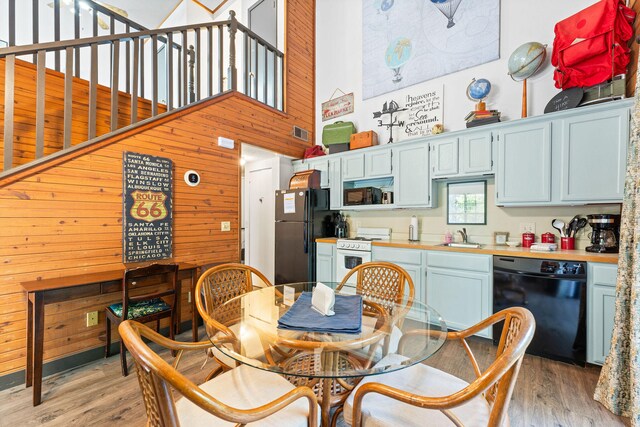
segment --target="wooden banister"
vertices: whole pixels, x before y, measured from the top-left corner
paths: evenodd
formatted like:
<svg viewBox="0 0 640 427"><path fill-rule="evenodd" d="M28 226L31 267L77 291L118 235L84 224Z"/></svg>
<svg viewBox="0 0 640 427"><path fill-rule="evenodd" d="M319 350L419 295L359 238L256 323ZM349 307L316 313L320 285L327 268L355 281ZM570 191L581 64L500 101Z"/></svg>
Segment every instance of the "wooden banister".
<svg viewBox="0 0 640 427"><path fill-rule="evenodd" d="M85 138L89 141L100 136L97 127L98 86L110 87L110 103L108 133L139 121L138 107L140 98L145 98L145 87L151 98L151 117L176 109L229 90L242 90L245 94L270 107L282 110L282 72L285 55L236 20L235 13L231 10L229 20L151 30L143 29L139 31L63 41L0 48L0 60L5 59L5 106L12 106L16 100L15 81L15 60L36 61L35 85L36 99L35 117L30 121L35 124L35 156L27 160L16 161L13 143L20 138L13 126L18 119L11 108L6 108L4 118L3 173L29 161L35 161L50 155L50 146L66 150L80 142L72 140L71 128L74 122L72 105L80 101L73 98L74 75L81 70L88 70L88 109ZM63 59L64 87L62 98L64 110L63 130L60 141L45 141L45 100L54 89L45 88L47 61L52 56L55 60L52 68L60 69L59 59ZM118 119L122 93L128 94L131 111L129 124ZM78 51L88 47L88 63L80 67ZM245 43L239 43L237 53L236 40L238 31L243 33ZM109 70L108 81L99 80L105 67ZM109 47L110 55L104 55L99 51L102 46ZM124 21L129 28L140 28L131 21ZM119 18L111 16L112 25ZM160 59L159 48L165 57Z"/></svg>

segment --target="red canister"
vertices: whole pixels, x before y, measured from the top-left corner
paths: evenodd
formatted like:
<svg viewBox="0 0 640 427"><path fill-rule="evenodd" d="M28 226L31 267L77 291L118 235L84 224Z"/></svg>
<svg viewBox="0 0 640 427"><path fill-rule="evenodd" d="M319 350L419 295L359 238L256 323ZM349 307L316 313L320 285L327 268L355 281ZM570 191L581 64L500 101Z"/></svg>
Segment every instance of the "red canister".
<svg viewBox="0 0 640 427"><path fill-rule="evenodd" d="M532 245L535 241L535 234L530 232L526 232L522 234L522 245L524 248L528 248L532 246Z"/></svg>
<svg viewBox="0 0 640 427"><path fill-rule="evenodd" d="M549 232L548 232L541 235L541 242L544 243L555 243L555 235Z"/></svg>

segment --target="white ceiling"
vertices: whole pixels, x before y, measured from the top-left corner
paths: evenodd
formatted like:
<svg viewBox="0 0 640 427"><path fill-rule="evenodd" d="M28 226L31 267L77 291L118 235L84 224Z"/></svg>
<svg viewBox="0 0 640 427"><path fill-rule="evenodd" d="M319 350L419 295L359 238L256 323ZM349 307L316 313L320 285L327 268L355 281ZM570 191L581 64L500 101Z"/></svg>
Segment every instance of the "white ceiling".
<svg viewBox="0 0 640 427"><path fill-rule="evenodd" d="M99 3L112 5L125 10L128 14L128 18L148 28L153 29L158 28L160 25L182 0L98 0Z"/></svg>

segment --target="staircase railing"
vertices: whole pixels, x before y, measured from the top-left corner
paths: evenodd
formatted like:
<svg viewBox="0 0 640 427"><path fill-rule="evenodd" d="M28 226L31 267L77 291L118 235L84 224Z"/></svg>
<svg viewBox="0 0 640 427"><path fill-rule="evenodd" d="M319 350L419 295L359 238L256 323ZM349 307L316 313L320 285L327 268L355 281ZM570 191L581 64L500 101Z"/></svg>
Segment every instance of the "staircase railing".
<svg viewBox="0 0 640 427"><path fill-rule="evenodd" d="M6 42L11 46L82 38L87 37L95 37L108 34L112 35L116 34L147 30L147 28L108 8L91 0L7 0L5 11L0 11L0 15L6 11L7 27L0 34L7 38ZM60 51L55 51L54 58L55 65L51 67L59 71L61 66L61 58ZM52 26L53 34L48 36L41 33L41 26L46 27ZM18 30L15 23L23 16L30 16L31 20L20 20ZM78 50L76 50L76 64L80 63ZM81 70L77 65L75 74L78 78ZM51 20L46 16L52 13ZM30 41L26 38L31 33ZM36 60L35 54L33 60L34 64Z"/></svg>
<svg viewBox="0 0 640 427"><path fill-rule="evenodd" d="M168 112L227 90L238 90L271 107L283 109L283 54L236 20L235 13L231 11L229 20L116 35L110 35L74 40L0 48L0 59L5 61L3 156L3 171L13 168L15 78L16 60L36 56L35 160L44 157L45 95L46 58L48 54L58 53L63 60L60 67L64 77L64 117L62 150L72 146L73 96L74 74L80 60L80 75L88 74L89 90L86 141L99 136L96 132L96 110L97 90L100 83L110 87L110 131L138 122L138 99L150 93L151 116L159 115L159 105L165 105ZM119 99L122 95L121 87L130 97L131 113L129 123L118 123ZM82 62L83 54L88 54L88 64ZM144 70L145 61L151 65ZM76 53L81 50L79 60Z"/></svg>

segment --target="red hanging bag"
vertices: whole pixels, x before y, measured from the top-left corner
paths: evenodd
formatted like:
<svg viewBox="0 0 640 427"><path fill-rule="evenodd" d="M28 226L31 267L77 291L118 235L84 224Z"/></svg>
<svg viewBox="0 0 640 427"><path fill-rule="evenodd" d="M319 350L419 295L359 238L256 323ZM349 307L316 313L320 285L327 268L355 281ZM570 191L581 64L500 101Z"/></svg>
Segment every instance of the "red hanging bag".
<svg viewBox="0 0 640 427"><path fill-rule="evenodd" d="M326 154L323 149L321 145L315 145L313 146L305 149L303 157L304 159L316 157L320 156L324 156Z"/></svg>
<svg viewBox="0 0 640 427"><path fill-rule="evenodd" d="M634 11L626 6L624 0L601 0L593 5L557 23L555 27L555 36L551 61L556 68L554 73L555 87L562 89L568 89L572 87L587 87L602 83L616 75L626 73L626 68L630 60L630 50L627 43L633 36L634 30L632 24L636 15Z"/></svg>

